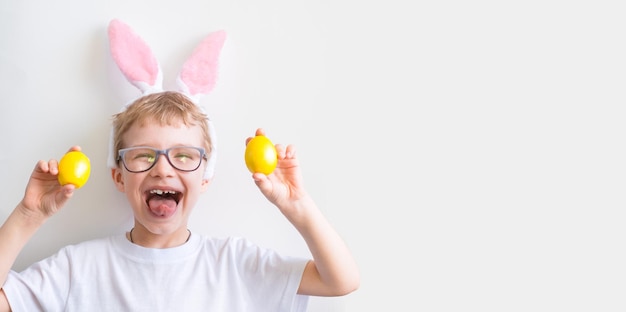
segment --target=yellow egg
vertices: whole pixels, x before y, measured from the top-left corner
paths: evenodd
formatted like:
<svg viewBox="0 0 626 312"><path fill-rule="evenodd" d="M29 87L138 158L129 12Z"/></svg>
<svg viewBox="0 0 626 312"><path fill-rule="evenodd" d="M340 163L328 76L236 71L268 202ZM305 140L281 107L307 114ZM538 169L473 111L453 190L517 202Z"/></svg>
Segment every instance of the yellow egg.
<svg viewBox="0 0 626 312"><path fill-rule="evenodd" d="M61 185L72 184L78 189L86 183L90 175L90 160L85 154L79 151L70 151L63 156L59 162L59 167L58 180Z"/></svg>
<svg viewBox="0 0 626 312"><path fill-rule="evenodd" d="M265 136L261 135L257 135L250 140L247 145L245 151L245 162L249 171L253 173L261 173L268 175L273 172L277 165L278 158L276 149L273 143Z"/></svg>

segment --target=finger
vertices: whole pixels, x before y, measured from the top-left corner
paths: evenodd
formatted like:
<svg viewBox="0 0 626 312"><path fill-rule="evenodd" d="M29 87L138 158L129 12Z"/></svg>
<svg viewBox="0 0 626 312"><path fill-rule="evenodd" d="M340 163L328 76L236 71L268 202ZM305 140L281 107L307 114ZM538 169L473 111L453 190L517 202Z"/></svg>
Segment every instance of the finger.
<svg viewBox="0 0 626 312"><path fill-rule="evenodd" d="M83 149L80 146L76 145L74 146L72 146L68 151L68 152L75 151L80 151Z"/></svg>
<svg viewBox="0 0 626 312"><path fill-rule="evenodd" d="M44 172L48 172L49 171L49 167L48 162L44 161L45 160L41 160L39 161L38 161L34 169L34 171Z"/></svg>
<svg viewBox="0 0 626 312"><path fill-rule="evenodd" d="M285 158L286 150L284 146L285 145L279 144L275 144L275 147L278 155L278 159L283 159Z"/></svg>
<svg viewBox="0 0 626 312"><path fill-rule="evenodd" d="M58 173L58 161L55 159L50 159L48 162L48 171L50 174L57 175Z"/></svg>
<svg viewBox="0 0 626 312"><path fill-rule="evenodd" d="M74 184L70 183L69 183L62 186L63 190L63 191L66 195L70 195L76 190L76 186Z"/></svg>
<svg viewBox="0 0 626 312"><path fill-rule="evenodd" d="M254 181L257 186L261 191L263 193L269 192L271 187L271 183L266 175L262 173L253 173L252 177Z"/></svg>
<svg viewBox="0 0 626 312"><path fill-rule="evenodd" d="M257 128L256 133L255 131L255 136L262 135L264 135L264 130L261 128ZM247 137L245 141L246 146L248 144L250 140L252 140L253 137Z"/></svg>
<svg viewBox="0 0 626 312"><path fill-rule="evenodd" d="M62 205L63 205L73 196L74 192L76 189L75 185L71 184L67 184L62 186L62 192L58 193L57 197L58 195L57 201Z"/></svg>
<svg viewBox="0 0 626 312"><path fill-rule="evenodd" d="M295 146L290 144L291 145L288 145L286 149L286 153L285 158L295 158L296 154L296 150Z"/></svg>
<svg viewBox="0 0 626 312"><path fill-rule="evenodd" d="M256 183L257 182L263 180L264 180L268 177L265 174L261 173L254 173L253 172L252 177Z"/></svg>

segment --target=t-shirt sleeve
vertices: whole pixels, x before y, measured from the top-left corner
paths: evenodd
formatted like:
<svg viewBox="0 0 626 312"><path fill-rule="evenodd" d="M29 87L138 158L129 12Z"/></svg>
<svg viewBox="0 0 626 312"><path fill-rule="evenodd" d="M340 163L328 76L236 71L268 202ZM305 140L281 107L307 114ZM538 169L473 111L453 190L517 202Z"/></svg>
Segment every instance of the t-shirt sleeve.
<svg viewBox="0 0 626 312"><path fill-rule="evenodd" d="M62 311L69 292L69 260L66 249L62 249L56 254L50 257L35 263L21 272L10 271L5 283L2 287L13 312L28 311L28 312L41 311Z"/></svg>
<svg viewBox="0 0 626 312"><path fill-rule="evenodd" d="M234 255L235 259L239 259L239 269L246 285L248 285L249 296L262 306L272 307L270 306L278 307L277 311L306 311L309 297L297 294L304 270L309 259L301 257L283 256L273 250L260 247L255 245L248 240L240 238L235 240L237 255Z"/></svg>

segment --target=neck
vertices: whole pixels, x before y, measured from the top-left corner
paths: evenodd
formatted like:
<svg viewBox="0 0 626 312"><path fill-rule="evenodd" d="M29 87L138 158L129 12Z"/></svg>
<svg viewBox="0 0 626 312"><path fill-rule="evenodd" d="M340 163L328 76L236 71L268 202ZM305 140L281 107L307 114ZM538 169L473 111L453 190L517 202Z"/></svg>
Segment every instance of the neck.
<svg viewBox="0 0 626 312"><path fill-rule="evenodd" d="M141 227L133 227L127 234L127 238L133 243L143 247L152 248L168 248L180 246L190 240L191 232L187 229L182 229L170 234L155 234Z"/></svg>

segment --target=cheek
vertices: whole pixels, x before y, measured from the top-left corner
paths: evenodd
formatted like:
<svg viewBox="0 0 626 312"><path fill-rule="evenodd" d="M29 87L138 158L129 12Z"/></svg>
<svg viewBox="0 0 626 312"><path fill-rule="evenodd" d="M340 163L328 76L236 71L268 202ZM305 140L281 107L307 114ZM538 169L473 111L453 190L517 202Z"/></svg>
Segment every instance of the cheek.
<svg viewBox="0 0 626 312"><path fill-rule="evenodd" d="M131 173L126 172L122 172L114 179L118 189L122 192L127 193L128 196L135 192L139 192L140 186L142 179L141 174Z"/></svg>
<svg viewBox="0 0 626 312"><path fill-rule="evenodd" d="M189 176L185 183L186 187L187 196L186 196L189 201L197 201L199 196L207 190L209 184L208 180L203 178L203 173L197 172L200 174L194 174L193 176Z"/></svg>

